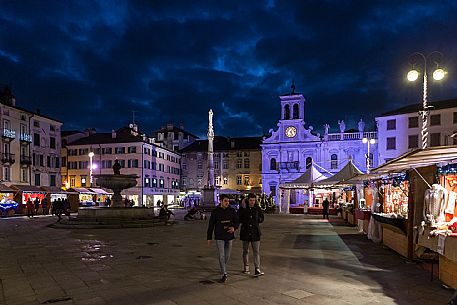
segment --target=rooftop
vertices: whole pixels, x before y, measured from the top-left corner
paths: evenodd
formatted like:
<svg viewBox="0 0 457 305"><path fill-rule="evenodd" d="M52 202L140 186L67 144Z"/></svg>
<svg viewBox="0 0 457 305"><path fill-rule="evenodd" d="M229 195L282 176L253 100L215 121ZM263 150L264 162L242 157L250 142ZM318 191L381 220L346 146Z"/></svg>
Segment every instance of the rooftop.
<svg viewBox="0 0 457 305"><path fill-rule="evenodd" d="M242 137L234 138L219 136L215 136L213 146L214 144L214 151L244 150L248 150L250 149L254 150L261 149L260 145L262 142L262 137ZM208 140L198 140L186 147L180 151L182 153L198 151L208 151Z"/></svg>
<svg viewBox="0 0 457 305"><path fill-rule="evenodd" d="M392 111L386 112L377 117L390 116L404 114L412 113L416 113L423 109L423 105L422 103L419 103L415 104L411 104L397 109ZM438 101L428 102L428 105L434 107L430 110L435 110L451 108L457 108L457 99L448 99L450 100L446 100Z"/></svg>

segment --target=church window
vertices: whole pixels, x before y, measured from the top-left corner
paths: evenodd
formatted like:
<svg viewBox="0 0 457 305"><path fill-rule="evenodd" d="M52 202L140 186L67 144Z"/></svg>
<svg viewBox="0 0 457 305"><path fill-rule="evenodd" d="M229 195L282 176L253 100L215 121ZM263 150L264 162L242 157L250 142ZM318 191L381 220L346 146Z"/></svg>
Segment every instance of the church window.
<svg viewBox="0 0 457 305"><path fill-rule="evenodd" d="M337 169L338 167L338 158L337 154L332 154L331 157L331 169Z"/></svg>
<svg viewBox="0 0 457 305"><path fill-rule="evenodd" d="M270 160L270 170L276 170L277 168L276 160L277 159L273 158Z"/></svg>
<svg viewBox="0 0 457 305"><path fill-rule="evenodd" d="M294 104L293 107L293 119L298 119L299 117L299 106L298 104Z"/></svg>
<svg viewBox="0 0 457 305"><path fill-rule="evenodd" d="M289 105L285 105L284 110L284 119L286 120L290 119L290 109Z"/></svg>
<svg viewBox="0 0 457 305"><path fill-rule="evenodd" d="M312 164L313 161L311 157L307 157L306 160L306 169L310 168Z"/></svg>

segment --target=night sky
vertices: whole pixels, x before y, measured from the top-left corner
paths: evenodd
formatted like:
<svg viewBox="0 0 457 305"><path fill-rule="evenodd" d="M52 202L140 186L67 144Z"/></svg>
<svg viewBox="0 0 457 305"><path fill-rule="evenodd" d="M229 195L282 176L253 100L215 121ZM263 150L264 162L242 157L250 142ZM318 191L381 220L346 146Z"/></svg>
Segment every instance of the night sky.
<svg viewBox="0 0 457 305"><path fill-rule="evenodd" d="M0 84L11 85L19 106L34 110L38 108L45 114L64 122L64 130L95 128L100 132L122 127L132 121L132 110L141 129L149 133L170 122L183 125L185 129L199 136L206 135L208 109L213 108L216 135L237 136L259 135L275 127L280 114L278 95L289 92L291 83L295 79L296 90L306 97L306 123L321 133L323 123L329 123L332 131L338 130L337 120L345 119L347 128L356 128L356 122L361 118L373 129L374 115L422 100L422 83L408 84L405 80L411 53L439 51L444 54L442 63L449 72L444 82L430 84L429 95L431 100L457 98L457 1L232 1L194 1L0 1Z"/></svg>

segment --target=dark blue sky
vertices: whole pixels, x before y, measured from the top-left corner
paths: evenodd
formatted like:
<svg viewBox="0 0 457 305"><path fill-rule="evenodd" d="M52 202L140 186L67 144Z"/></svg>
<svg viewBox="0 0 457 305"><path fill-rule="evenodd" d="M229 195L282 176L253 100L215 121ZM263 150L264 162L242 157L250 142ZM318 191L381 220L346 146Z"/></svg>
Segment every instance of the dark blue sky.
<svg viewBox="0 0 457 305"><path fill-rule="evenodd" d="M338 130L337 120L345 118L348 128L354 128L360 118L372 123L374 115L421 100L421 82L415 85L407 84L405 80L410 54L416 51L427 53L436 50L444 54L444 64L449 72L443 84L430 84L430 100L457 98L457 3L453 1L273 1L0 1L0 84L10 84L17 99L17 105L32 109L40 108L43 113L64 121L66 130L93 127L100 131L108 131L131 122L133 109L141 129L150 132L169 122L182 123L186 129L198 135L206 134L208 108L214 108L216 134L233 136L256 135L275 127L280 113L278 95L288 92L293 78L297 88L306 98L306 121L319 132L327 121L334 131Z"/></svg>

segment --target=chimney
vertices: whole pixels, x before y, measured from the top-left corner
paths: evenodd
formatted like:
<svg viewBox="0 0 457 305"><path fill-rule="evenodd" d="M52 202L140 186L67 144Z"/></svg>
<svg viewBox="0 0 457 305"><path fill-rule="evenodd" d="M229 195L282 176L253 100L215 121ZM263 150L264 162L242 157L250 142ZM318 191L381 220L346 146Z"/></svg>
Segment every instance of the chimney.
<svg viewBox="0 0 457 305"><path fill-rule="evenodd" d="M112 130L111 136L112 134L112 139L115 139L116 137L116 131L114 130Z"/></svg>
<svg viewBox="0 0 457 305"><path fill-rule="evenodd" d="M42 114L40 112L40 110L38 107L36 110L36 114L38 115Z"/></svg>

